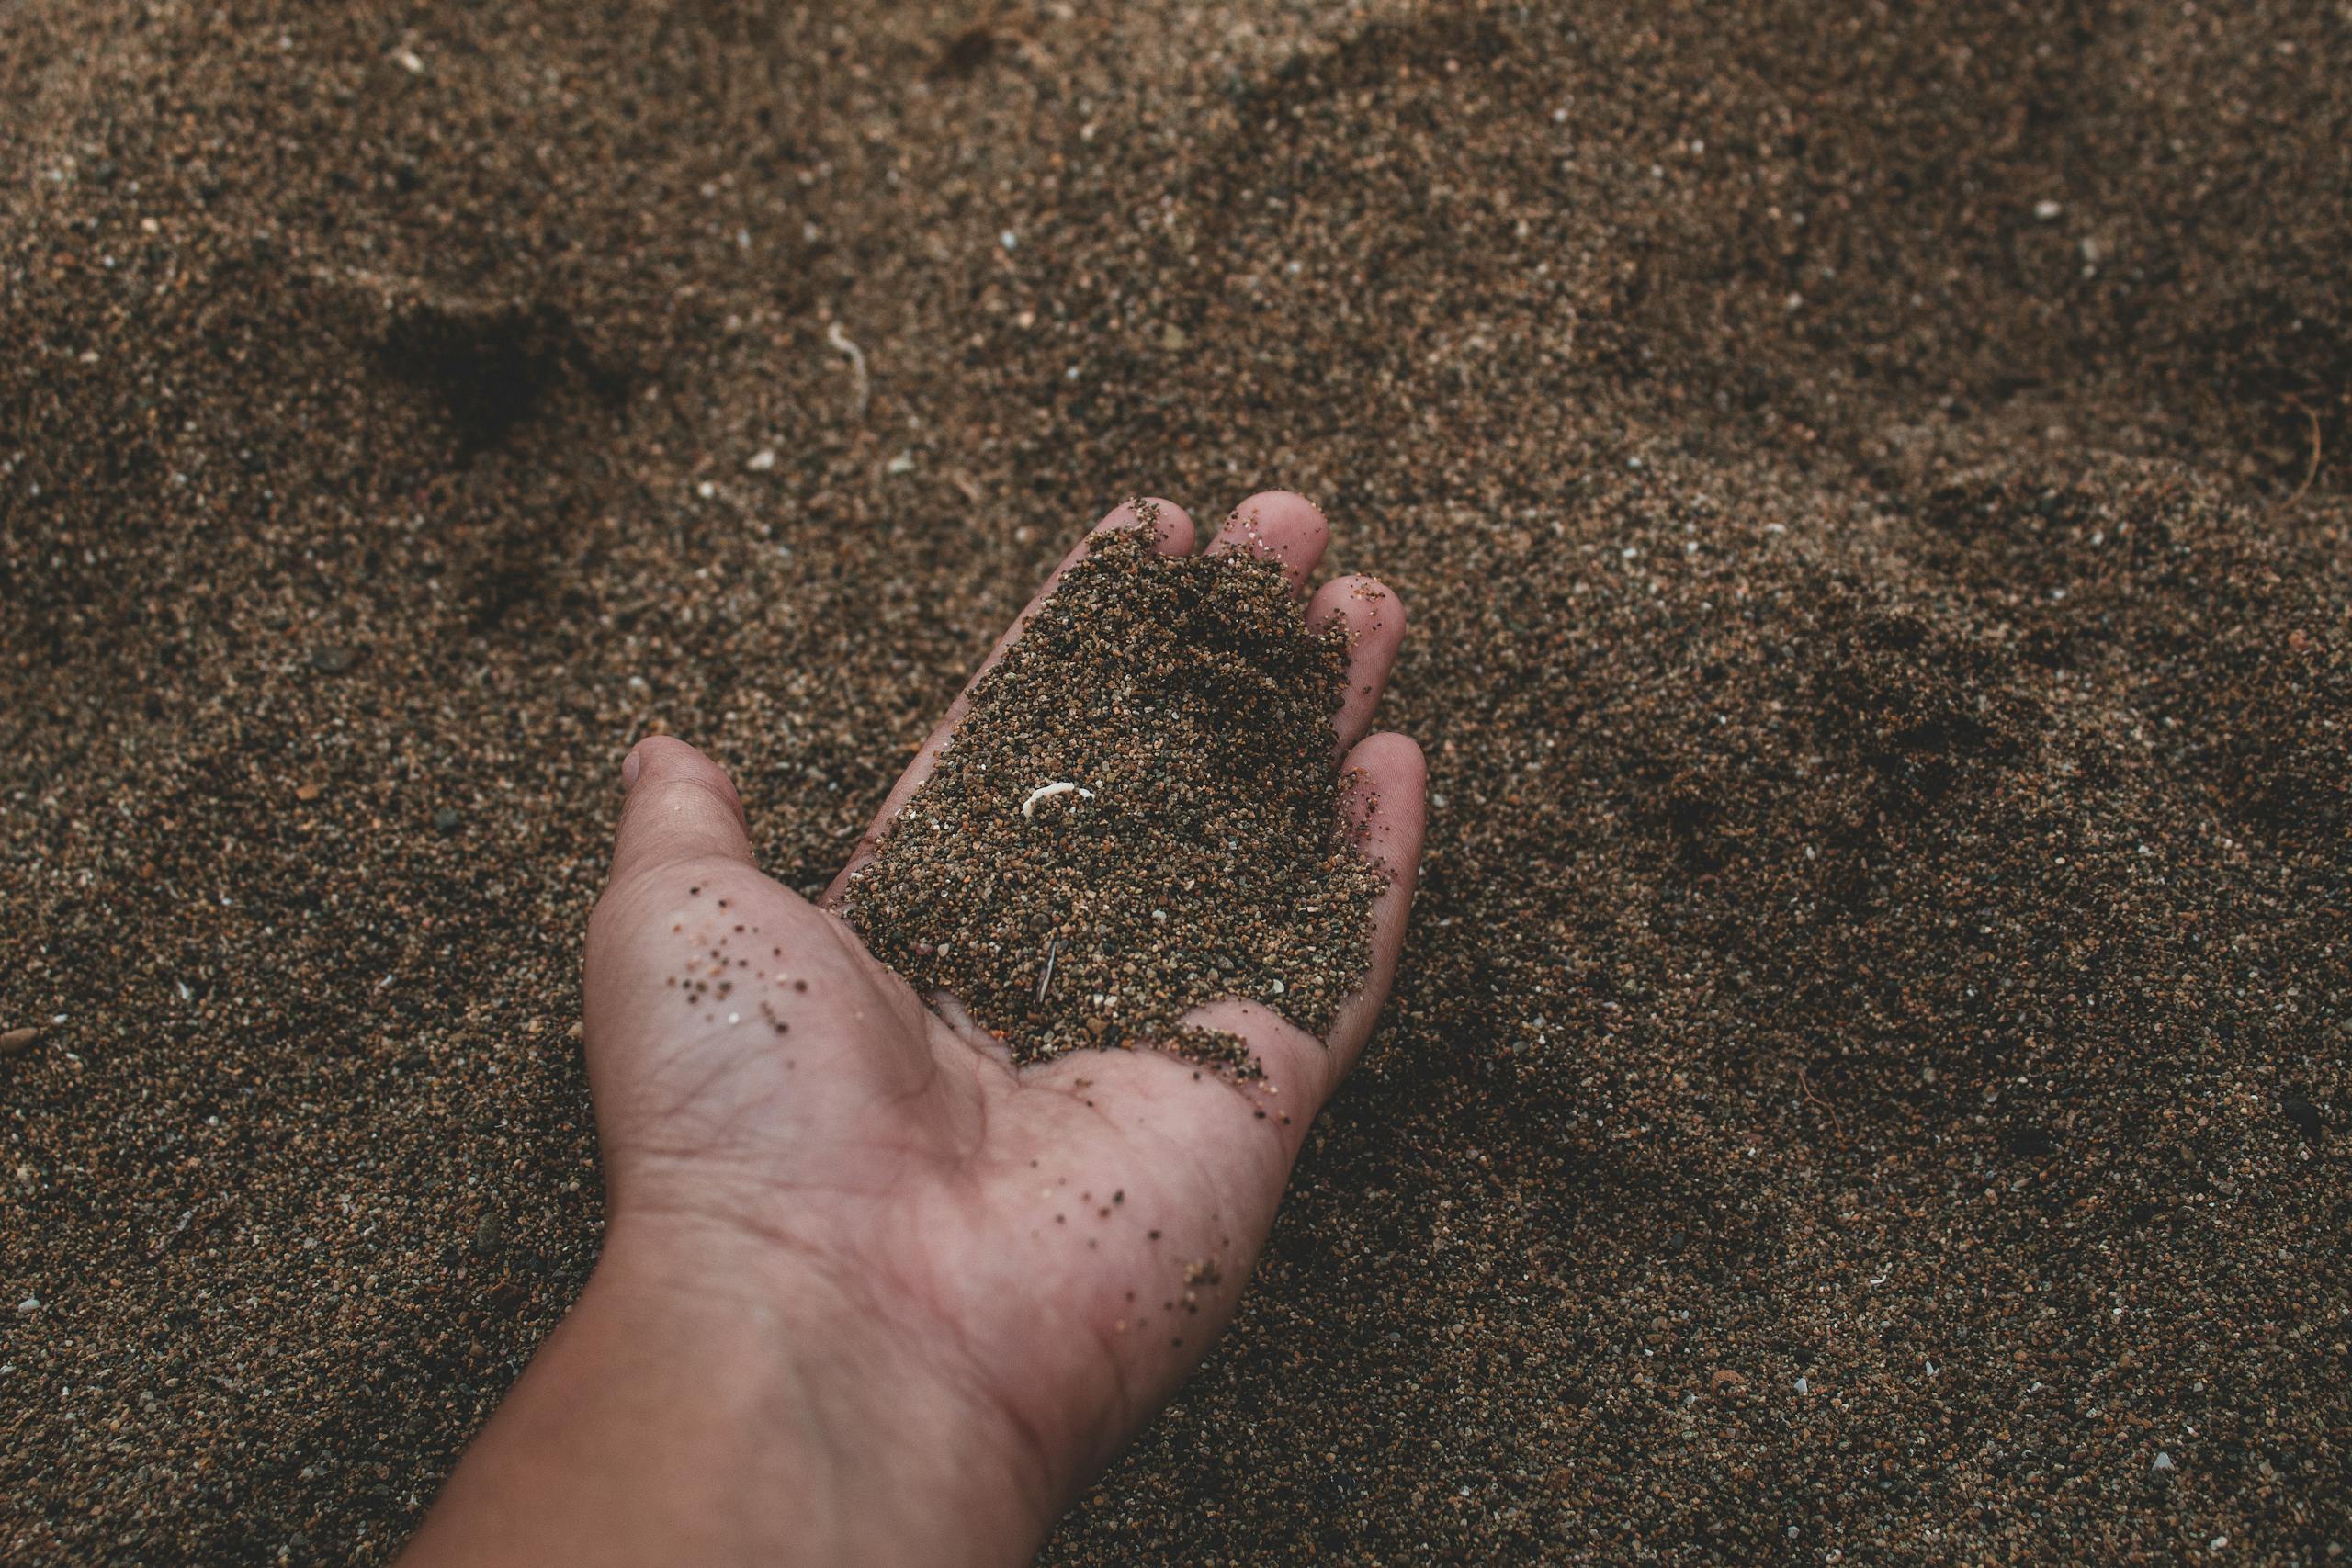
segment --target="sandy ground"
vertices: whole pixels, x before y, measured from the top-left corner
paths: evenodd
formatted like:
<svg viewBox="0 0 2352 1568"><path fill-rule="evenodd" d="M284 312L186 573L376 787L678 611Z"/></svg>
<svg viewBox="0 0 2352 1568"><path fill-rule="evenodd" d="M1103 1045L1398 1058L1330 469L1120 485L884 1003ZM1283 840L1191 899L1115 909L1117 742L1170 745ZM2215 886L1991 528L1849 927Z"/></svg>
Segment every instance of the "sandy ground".
<svg viewBox="0 0 2352 1568"><path fill-rule="evenodd" d="M2334 1559L2352 1534L2352 1189L2346 1164L2352 674L2352 14L2337 4L1358 6L232 7L26 0L0 18L0 1557L13 1562L382 1561L582 1278L597 1247L599 1185L571 1021L622 747L652 728L691 736L737 770L767 865L818 888L964 672L1085 522L1137 490L1214 513L1266 483L1314 492L1338 525L1333 564L1395 583L1415 624L1386 712L1430 752L1433 824L1417 929L1384 1032L1315 1139L1235 1334L1047 1545L1047 1562Z"/></svg>

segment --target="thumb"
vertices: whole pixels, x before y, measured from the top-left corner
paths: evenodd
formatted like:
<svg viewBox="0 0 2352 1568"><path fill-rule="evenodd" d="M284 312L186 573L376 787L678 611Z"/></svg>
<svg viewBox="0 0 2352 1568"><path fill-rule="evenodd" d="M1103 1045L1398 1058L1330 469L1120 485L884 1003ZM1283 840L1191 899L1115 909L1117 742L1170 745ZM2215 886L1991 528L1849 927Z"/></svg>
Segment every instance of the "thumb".
<svg viewBox="0 0 2352 1568"><path fill-rule="evenodd" d="M689 861L718 860L752 864L741 801L725 771L692 746L673 738L655 735L640 741L623 762L622 778L627 795L607 885L612 887L651 870Z"/></svg>

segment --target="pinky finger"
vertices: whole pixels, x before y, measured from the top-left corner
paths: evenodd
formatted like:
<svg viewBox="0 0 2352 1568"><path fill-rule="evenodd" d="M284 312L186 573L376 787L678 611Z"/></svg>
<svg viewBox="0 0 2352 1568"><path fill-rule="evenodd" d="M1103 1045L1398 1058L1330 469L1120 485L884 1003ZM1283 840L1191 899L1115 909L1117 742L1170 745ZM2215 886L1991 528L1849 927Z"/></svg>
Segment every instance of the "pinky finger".
<svg viewBox="0 0 2352 1568"><path fill-rule="evenodd" d="M1406 633L1406 616L1401 599L1383 583L1370 577L1351 575L1334 578L1316 592L1308 609L1308 625L1318 631L1336 619L1347 626L1349 640L1344 688L1333 721L1339 749L1343 751L1356 744L1369 729L1383 690Z"/></svg>
<svg viewBox="0 0 2352 1568"><path fill-rule="evenodd" d="M1371 963L1363 987L1342 1006L1328 1037L1332 1087L1352 1067L1388 995L1402 950L1423 846L1425 829L1426 764L1420 749L1409 737L1395 732L1375 733L1356 745L1341 764L1348 789L1345 804L1351 833L1361 851L1386 873L1386 885L1376 897L1372 914Z"/></svg>

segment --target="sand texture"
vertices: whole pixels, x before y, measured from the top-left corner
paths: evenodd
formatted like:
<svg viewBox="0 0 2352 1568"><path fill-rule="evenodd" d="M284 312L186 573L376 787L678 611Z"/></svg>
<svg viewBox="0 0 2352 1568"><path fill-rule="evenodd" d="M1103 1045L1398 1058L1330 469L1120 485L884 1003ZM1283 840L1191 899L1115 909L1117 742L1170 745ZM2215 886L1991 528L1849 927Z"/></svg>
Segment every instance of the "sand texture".
<svg viewBox="0 0 2352 1568"><path fill-rule="evenodd" d="M967 671L1085 525L1131 493L1169 495L1208 520L1263 485L1314 494L1335 523L1331 566L1392 583L1413 626L1381 716L1430 753L1431 829L1413 932L1383 1030L1316 1134L1232 1337L1047 1543L1046 1562L2326 1561L2352 1543L2352 1186L2345 1166L2352 1074L2352 17L2340 4L1397 5L286 6L29 0L0 9L0 1562L383 1562L592 1264L601 1198L575 1021L581 940L616 818L621 750L655 728L693 738L736 772L765 865L820 889Z"/></svg>
<svg viewBox="0 0 2352 1568"><path fill-rule="evenodd" d="M1345 828L1374 802L1345 800L1333 717L1346 695L1347 625L1309 635L1284 567L1238 549L1171 558L1141 528L1108 531L1066 572L1003 660L975 683L950 744L849 884L839 909L873 952L926 997L945 991L1023 1065L1090 1047L1171 1047L1239 1078L1259 1076L1261 1066L1238 1034L1191 1024L1189 1010L1230 997L1254 1001L1321 1039L1364 981L1371 958L1372 908L1386 880Z"/></svg>

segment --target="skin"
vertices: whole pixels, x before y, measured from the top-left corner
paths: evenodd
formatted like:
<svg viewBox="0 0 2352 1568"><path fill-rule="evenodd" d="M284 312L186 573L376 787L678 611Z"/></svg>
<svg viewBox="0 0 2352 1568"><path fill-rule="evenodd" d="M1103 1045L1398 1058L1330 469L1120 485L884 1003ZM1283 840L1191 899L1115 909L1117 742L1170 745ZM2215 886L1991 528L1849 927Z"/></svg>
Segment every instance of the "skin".
<svg viewBox="0 0 2352 1568"><path fill-rule="evenodd" d="M1355 634L1335 761L1361 773L1350 829L1391 878L1375 908L1372 972L1323 1042L1263 1008L1228 998L1198 1010L1195 1021L1242 1034L1266 1068L1263 1082L1238 1086L1160 1052L1082 1052L1022 1070L945 996L919 999L828 908L928 770L967 705L960 696L895 788L842 877L813 905L755 870L741 803L724 771L676 739L642 740L622 765L627 795L609 882L589 927L584 1043L609 1191L607 1243L591 1281L454 1473L403 1560L413 1567L456 1562L1012 1563L1025 1562L1077 1493L1175 1390L1229 1318L1312 1119L1360 1054L1393 977L1422 842L1424 762L1409 739L1366 731L1405 626L1397 599L1369 579L1339 578L1313 594L1308 616L1346 615ZM1274 491L1244 501L1208 545L1280 558L1302 594L1329 537L1323 515L1301 496ZM1193 523L1166 502L1115 510L1097 529L1149 525L1167 554L1195 548ZM726 999L689 998L674 982L712 972L714 948L734 985ZM1019 637L1025 611L980 669Z"/></svg>

